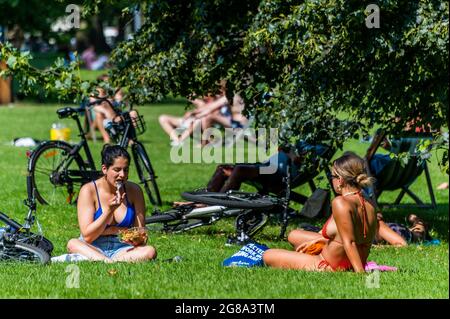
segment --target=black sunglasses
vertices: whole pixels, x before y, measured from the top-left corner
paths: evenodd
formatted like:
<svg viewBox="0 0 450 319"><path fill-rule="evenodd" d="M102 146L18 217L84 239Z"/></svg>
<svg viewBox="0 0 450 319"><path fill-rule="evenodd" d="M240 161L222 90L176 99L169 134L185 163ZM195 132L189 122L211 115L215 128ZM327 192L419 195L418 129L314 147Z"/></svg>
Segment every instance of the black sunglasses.
<svg viewBox="0 0 450 319"><path fill-rule="evenodd" d="M334 175L330 172L327 172L327 175L328 179L338 179L339 177L340 176Z"/></svg>

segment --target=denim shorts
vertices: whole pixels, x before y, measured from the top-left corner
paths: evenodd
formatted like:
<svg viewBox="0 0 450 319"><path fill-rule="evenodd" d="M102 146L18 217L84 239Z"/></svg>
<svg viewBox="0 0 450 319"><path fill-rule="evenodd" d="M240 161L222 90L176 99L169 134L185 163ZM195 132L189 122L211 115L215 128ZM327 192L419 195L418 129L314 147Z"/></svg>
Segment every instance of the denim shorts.
<svg viewBox="0 0 450 319"><path fill-rule="evenodd" d="M117 236L115 235L109 235L105 236L100 236L90 244L92 245L96 248L103 254L109 258L113 258L117 253L125 249L129 249L134 247L133 246L129 244L121 242ZM79 240L83 240L82 236Z"/></svg>

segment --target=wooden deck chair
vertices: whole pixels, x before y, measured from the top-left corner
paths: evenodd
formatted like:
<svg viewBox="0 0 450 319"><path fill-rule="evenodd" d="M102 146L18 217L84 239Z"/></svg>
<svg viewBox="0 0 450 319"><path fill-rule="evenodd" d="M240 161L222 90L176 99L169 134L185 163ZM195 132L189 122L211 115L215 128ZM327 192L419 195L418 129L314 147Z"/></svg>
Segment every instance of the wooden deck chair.
<svg viewBox="0 0 450 319"><path fill-rule="evenodd" d="M304 205L309 197L293 190L297 188L302 185L307 184L313 193L317 188L313 179L318 176L321 172L319 165L319 160L317 160L312 166L310 170L301 172L301 173L293 178L290 178L286 181L289 185L283 185L263 184L257 181L251 181L245 182L248 184L256 188L259 193L264 194L272 194L284 197L288 191L289 193L289 199L300 204ZM333 156L335 152L335 150L331 148L327 148L327 149L320 157L328 162L329 162Z"/></svg>
<svg viewBox="0 0 450 319"><path fill-rule="evenodd" d="M430 175L427 162L412 154L405 165L402 160L394 158L389 161L387 165L382 168L382 170L375 175L370 170L370 162L381 143L386 135L384 131L379 131L375 136L371 145L368 150L365 158L368 170L371 175L377 179L373 191L374 198L381 207L407 207L430 208L434 209L437 208ZM415 193L410 190L410 186L415 182L424 171L425 177L430 198L430 203L425 204ZM378 203L378 199L383 191L394 191L399 189L401 190L393 204L382 204ZM400 204L406 194L414 200L416 204ZM415 137L429 137L429 135L419 134ZM406 146L402 151L402 152L407 150Z"/></svg>

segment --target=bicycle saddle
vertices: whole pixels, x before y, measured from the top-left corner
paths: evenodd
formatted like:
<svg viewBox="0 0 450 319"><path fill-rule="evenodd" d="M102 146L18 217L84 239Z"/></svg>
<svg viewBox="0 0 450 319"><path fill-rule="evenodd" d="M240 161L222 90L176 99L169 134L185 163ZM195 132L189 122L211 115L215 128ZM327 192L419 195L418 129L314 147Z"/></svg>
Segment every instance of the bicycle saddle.
<svg viewBox="0 0 450 319"><path fill-rule="evenodd" d="M69 107L65 107L57 110L57 115L58 113L59 118L66 118L71 116L76 113L78 113L78 109L73 108Z"/></svg>

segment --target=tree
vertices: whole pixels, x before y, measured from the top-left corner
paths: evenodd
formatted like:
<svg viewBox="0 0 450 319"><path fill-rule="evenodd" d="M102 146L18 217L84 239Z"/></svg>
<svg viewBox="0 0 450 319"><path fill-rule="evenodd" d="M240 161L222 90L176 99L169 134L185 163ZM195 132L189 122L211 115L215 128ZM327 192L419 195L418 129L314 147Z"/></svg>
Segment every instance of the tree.
<svg viewBox="0 0 450 319"><path fill-rule="evenodd" d="M133 39L120 44L112 53L113 70L111 74L114 84L128 90L130 100L135 103L155 101L169 94L188 96L194 92L201 95L214 90L220 79L228 79L228 93L241 92L247 107L247 112L255 117L258 126L279 127L281 139L287 140L300 136L308 141L321 141L340 148L346 139L361 132L365 133L375 125L380 125L392 133L399 133L411 118L420 118L419 123L432 123L435 127L448 126L448 3L435 0L395 0L373 1L380 8L380 28L368 28L365 23L371 13L366 11L366 5L357 0L252 0L244 1L232 0L194 1L172 0L146 0L145 23ZM268 91L274 95L269 109L261 103L262 97ZM98 1L86 1L85 6L94 12ZM129 2L128 10L132 10L140 1Z"/></svg>
<svg viewBox="0 0 450 319"><path fill-rule="evenodd" d="M40 31L45 33L50 30L50 25L59 17L65 15L65 6L67 5L60 1L57 1L50 6L42 4L42 1L36 0L0 0L0 21L1 25L10 28L16 25L20 26L23 31Z"/></svg>
<svg viewBox="0 0 450 319"><path fill-rule="evenodd" d="M314 141L320 140L339 147L348 137L353 136L361 129L365 132L377 124L394 133L400 132L408 119L420 117L420 123L432 123L437 127L448 126L448 3L434 0L419 1L401 0L378 1L381 17L381 27L369 29L365 23L369 13L360 1L343 0L323 1L237 1L229 0L203 1L149 1L146 23L133 40L122 43L113 53L112 60L117 69L112 75L117 85L128 87L131 98L140 103L154 100L171 93L186 96L194 91L200 94L213 90L219 79L227 79L231 95L235 90L242 93L250 114L255 115L261 125L280 127L280 137L287 139L295 135ZM268 91L273 92L272 108L261 106L261 97ZM347 114L343 120L339 114Z"/></svg>

